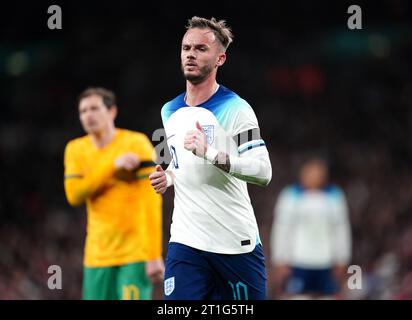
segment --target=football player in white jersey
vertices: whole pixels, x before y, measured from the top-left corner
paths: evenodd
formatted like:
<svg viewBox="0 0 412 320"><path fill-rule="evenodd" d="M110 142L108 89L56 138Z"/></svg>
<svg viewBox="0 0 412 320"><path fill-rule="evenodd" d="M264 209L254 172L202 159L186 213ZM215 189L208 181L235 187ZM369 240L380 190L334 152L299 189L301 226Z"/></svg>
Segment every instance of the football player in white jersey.
<svg viewBox="0 0 412 320"><path fill-rule="evenodd" d="M192 17L188 22L187 29L182 41L181 52L181 66L186 82L186 91L164 105L161 112L169 149L172 156L172 162L165 172L159 165L150 177L153 186L158 193L163 193L172 185L175 191L174 206L164 282L166 299L266 299L266 277L264 257L257 224L247 189L247 182L265 186L271 181L272 171L268 151L260 135L259 125L253 110L245 100L216 81L217 70L226 61L226 50L232 41L232 32L223 20Z"/></svg>
<svg viewBox="0 0 412 320"><path fill-rule="evenodd" d="M275 275L278 297L296 299L328 298L339 297L339 293L343 293L343 281L351 255L351 236L347 205L342 189L328 183L328 170L326 162L322 158L314 157L305 161L300 171L300 182L283 189L277 201L274 211L274 219L271 237L272 260L275 266Z"/></svg>

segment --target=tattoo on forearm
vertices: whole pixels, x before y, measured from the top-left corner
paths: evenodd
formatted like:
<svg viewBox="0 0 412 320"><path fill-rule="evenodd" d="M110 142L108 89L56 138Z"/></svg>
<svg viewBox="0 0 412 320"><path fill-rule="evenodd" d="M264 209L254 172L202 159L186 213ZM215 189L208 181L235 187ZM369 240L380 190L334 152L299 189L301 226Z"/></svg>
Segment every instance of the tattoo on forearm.
<svg viewBox="0 0 412 320"><path fill-rule="evenodd" d="M224 152L221 152L219 151L213 163L215 166L228 173L230 172L230 159L228 154Z"/></svg>

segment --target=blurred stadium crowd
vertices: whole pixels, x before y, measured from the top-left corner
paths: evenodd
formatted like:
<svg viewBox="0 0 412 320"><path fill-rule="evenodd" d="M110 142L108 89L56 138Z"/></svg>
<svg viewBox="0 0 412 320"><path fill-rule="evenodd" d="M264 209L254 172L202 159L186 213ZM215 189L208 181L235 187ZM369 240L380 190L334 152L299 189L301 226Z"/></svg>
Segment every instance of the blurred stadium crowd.
<svg viewBox="0 0 412 320"><path fill-rule="evenodd" d="M51 31L46 28L47 8L32 4L21 12L21 24L13 24L11 18L5 17L2 28L4 41L0 45L0 168L0 299L79 299L81 292L82 255L85 232L85 208L72 209L66 203L63 190L63 149L68 140L82 134L77 116L76 95L88 85L101 85L113 89L120 99L117 126L142 131L150 136L154 130L161 127L160 110L163 103L184 90L184 82L179 71L180 39L186 19L195 14L227 19L235 34L235 42L228 52L228 61L219 74L220 82L240 94L254 107L272 160L273 179L268 188L249 187L265 250L269 256L269 236L276 197L284 186L295 181L299 162L309 153L317 152L325 156L331 165L332 181L342 187L347 196L353 233L353 264L361 266L363 273L363 289L347 291L347 297L353 299L412 299L412 79L412 29L409 6L406 1L379 1L373 10L364 10L364 22L368 27L358 31L346 29L347 7L338 4L327 16L323 7L297 1L272 8L264 5L251 11L248 22L240 20L247 8L234 12L229 1L217 14L210 9L205 12L180 11L167 3L156 8L155 20L129 3L113 8L103 3L99 7L87 6L77 11L73 4L62 5L64 17L63 30ZM63 290L49 290L47 286L49 265L60 265L63 273ZM164 244L168 241L173 196L169 190L164 201ZM274 278L267 258L269 298L274 299L271 282ZM288 26L283 16L291 17Z"/></svg>

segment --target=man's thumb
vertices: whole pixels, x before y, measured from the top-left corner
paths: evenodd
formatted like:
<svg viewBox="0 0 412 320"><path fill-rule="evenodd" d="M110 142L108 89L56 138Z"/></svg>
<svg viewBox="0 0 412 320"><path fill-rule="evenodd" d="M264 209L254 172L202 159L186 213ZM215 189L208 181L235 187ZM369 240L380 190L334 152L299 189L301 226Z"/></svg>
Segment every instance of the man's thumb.
<svg viewBox="0 0 412 320"><path fill-rule="evenodd" d="M201 125L200 125L199 121L196 121L196 128L202 132L204 132L204 131Z"/></svg>
<svg viewBox="0 0 412 320"><path fill-rule="evenodd" d="M161 172L163 171L162 167L160 166L162 165L156 165L156 171Z"/></svg>

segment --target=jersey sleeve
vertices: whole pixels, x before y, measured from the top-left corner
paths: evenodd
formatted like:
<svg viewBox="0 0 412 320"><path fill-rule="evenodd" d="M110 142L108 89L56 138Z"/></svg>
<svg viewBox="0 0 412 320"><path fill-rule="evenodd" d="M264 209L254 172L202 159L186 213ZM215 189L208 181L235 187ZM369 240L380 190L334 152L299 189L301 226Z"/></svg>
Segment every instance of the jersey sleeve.
<svg viewBox="0 0 412 320"><path fill-rule="evenodd" d="M81 205L86 199L86 198L93 194L106 184L113 175L115 170L113 161L110 159L103 159L100 161L95 163L93 169L87 172L83 172L81 164L81 159L78 147L76 146L74 141L68 143L65 149L64 160L65 171L64 176L64 186L67 200L72 206Z"/></svg>
<svg viewBox="0 0 412 320"><path fill-rule="evenodd" d="M250 129L259 128L258 121L254 111L250 105L245 102L239 104L239 106L236 110L233 126L232 132L232 136L236 137L235 136L243 132L250 130Z"/></svg>
<svg viewBox="0 0 412 320"><path fill-rule="evenodd" d="M274 209L274 216L271 234L271 258L273 263L277 265L288 264L290 263L291 241L290 241L292 229L296 215L294 209L294 193L292 187L287 187L280 193Z"/></svg>
<svg viewBox="0 0 412 320"><path fill-rule="evenodd" d="M147 136L143 134L139 134L133 142L132 149L138 156L141 162L139 167L136 172L137 179L144 179L148 177L155 169L156 163L156 157L155 150L151 142Z"/></svg>
<svg viewBox="0 0 412 320"><path fill-rule="evenodd" d="M161 195L157 194L152 186L148 177L155 169L156 163L155 164L156 157L152 143L146 135L140 134L137 142L135 146L135 149L141 161L140 167L137 171L137 177L140 181L140 188L142 204L144 208L145 219L143 219L146 225L144 229L146 230L146 248L148 255L148 260L152 260L160 258L162 255L162 199Z"/></svg>
<svg viewBox="0 0 412 320"><path fill-rule="evenodd" d="M146 225L144 229L146 230L146 249L148 256L148 260L153 260L162 257L162 199L161 195L157 194L151 184L149 179L145 179L140 181L141 185L142 197L142 202L144 209L145 218L144 220Z"/></svg>
<svg viewBox="0 0 412 320"><path fill-rule="evenodd" d="M349 212L346 199L343 191L338 188L335 189L334 196L335 213L334 238L334 262L339 265L345 265L349 264L351 257L351 249L352 245L351 236L351 229L349 217Z"/></svg>
<svg viewBox="0 0 412 320"><path fill-rule="evenodd" d="M81 168L80 161L77 156L73 142L69 142L66 147L64 153L64 175L65 179L78 178L79 178L83 177L84 173Z"/></svg>
<svg viewBox="0 0 412 320"><path fill-rule="evenodd" d="M230 174L244 181L255 184L265 186L271 181L272 175L272 170L268 152L264 141L261 139L259 125L255 114L252 108L244 100L240 100L236 108L231 110L235 110L232 130L230 131L237 146L238 156L230 155Z"/></svg>
<svg viewBox="0 0 412 320"><path fill-rule="evenodd" d="M238 148L238 152L240 156L247 154L249 150L255 149L253 154L267 153L267 151L265 143L261 136L261 134L257 118L253 109L245 102L241 104L236 113L232 132L232 136L236 143Z"/></svg>
<svg viewBox="0 0 412 320"><path fill-rule="evenodd" d="M139 145L140 149L141 156L144 161L154 161L155 159L154 152L153 154L154 148L151 142L147 136L146 135L142 135L141 138L140 147Z"/></svg>

